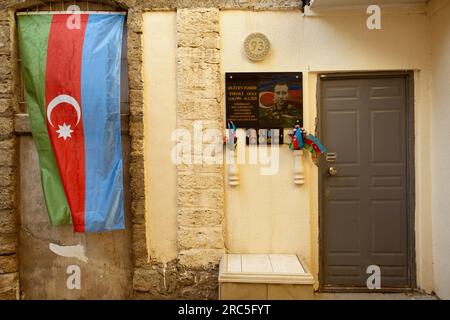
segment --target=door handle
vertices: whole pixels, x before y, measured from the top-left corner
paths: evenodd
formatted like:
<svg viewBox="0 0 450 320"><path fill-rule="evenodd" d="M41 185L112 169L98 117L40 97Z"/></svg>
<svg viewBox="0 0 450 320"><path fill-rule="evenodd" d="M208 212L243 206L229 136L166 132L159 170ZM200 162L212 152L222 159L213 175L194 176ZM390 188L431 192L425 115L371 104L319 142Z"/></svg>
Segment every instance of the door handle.
<svg viewBox="0 0 450 320"><path fill-rule="evenodd" d="M328 168L328 172L330 176L336 176L338 173L338 169L335 167L332 166Z"/></svg>

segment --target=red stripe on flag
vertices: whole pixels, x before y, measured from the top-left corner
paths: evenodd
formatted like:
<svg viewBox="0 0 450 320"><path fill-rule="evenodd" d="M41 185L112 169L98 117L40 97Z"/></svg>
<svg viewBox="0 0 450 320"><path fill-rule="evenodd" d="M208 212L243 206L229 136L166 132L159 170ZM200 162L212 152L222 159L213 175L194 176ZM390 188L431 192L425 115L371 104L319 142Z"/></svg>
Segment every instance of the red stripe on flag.
<svg viewBox="0 0 450 320"><path fill-rule="evenodd" d="M80 15L80 24L78 29L74 23L75 19L68 14L53 16L49 34L47 53L46 78L47 127L64 187L65 192L72 214L75 232L84 232L85 186L85 156L83 123L81 114L82 110L81 99L81 73L83 41L88 15Z"/></svg>

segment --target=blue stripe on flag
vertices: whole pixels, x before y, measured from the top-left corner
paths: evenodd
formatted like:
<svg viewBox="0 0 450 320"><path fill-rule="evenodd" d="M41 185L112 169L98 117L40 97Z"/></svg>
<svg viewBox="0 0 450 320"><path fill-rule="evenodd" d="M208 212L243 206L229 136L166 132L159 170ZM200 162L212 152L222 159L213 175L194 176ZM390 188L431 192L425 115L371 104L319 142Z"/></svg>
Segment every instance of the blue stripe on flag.
<svg viewBox="0 0 450 320"><path fill-rule="evenodd" d="M83 47L81 80L82 98L82 112L85 142L86 176L85 215L85 232L96 232L120 229L124 229L124 210L120 118L120 71L122 40L122 34L124 19L124 15L103 15L91 14L88 19Z"/></svg>
<svg viewBox="0 0 450 320"><path fill-rule="evenodd" d="M296 136L298 143L298 148L303 148L304 144L303 139L301 132L301 130L302 129L298 128L296 130Z"/></svg>

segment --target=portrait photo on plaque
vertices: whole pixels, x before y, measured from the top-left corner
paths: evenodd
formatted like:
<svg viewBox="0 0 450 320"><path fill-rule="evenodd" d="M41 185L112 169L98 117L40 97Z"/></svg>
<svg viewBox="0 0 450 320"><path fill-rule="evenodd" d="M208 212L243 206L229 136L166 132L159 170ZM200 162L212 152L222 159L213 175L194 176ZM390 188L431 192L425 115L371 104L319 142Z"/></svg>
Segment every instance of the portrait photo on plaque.
<svg viewBox="0 0 450 320"><path fill-rule="evenodd" d="M285 128L292 127L299 121L300 126L303 126L302 111L302 83L301 75L297 74L277 73L264 75L262 73L259 78L259 128Z"/></svg>
<svg viewBox="0 0 450 320"><path fill-rule="evenodd" d="M261 73L226 73L226 118L227 122L232 121L239 128L271 129L280 128L291 128L298 124L302 126L303 122L302 76L301 72L265 72Z"/></svg>

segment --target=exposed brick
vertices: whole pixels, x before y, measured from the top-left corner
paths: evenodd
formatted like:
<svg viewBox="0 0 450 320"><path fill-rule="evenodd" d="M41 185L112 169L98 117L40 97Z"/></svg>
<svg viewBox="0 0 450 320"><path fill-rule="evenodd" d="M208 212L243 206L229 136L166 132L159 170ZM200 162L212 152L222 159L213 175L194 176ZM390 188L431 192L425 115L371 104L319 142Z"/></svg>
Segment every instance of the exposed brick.
<svg viewBox="0 0 450 320"><path fill-rule="evenodd" d="M7 79L5 79L0 82L0 96L5 97L10 97L11 95L11 80Z"/></svg>
<svg viewBox="0 0 450 320"><path fill-rule="evenodd" d="M16 253L17 247L17 234L4 234L0 233L0 255L11 254L12 254Z"/></svg>
<svg viewBox="0 0 450 320"><path fill-rule="evenodd" d="M127 22L129 31L131 32L138 33L142 33L142 13L140 12L140 8L136 8L130 7L130 9L128 12L128 17Z"/></svg>
<svg viewBox="0 0 450 320"><path fill-rule="evenodd" d="M10 59L9 55L7 55L1 54L1 49L2 51L1 44L1 38L0 40L0 94L3 96L9 96L11 93L12 84L11 75L11 66ZM3 26L0 26L0 31L2 27Z"/></svg>
<svg viewBox="0 0 450 320"><path fill-rule="evenodd" d="M0 274L16 272L18 271L18 261L16 253L11 255L6 255L0 256Z"/></svg>
<svg viewBox="0 0 450 320"><path fill-rule="evenodd" d="M133 102L137 104L137 105L141 105L141 109L144 102L143 90L130 90L129 92L130 102Z"/></svg>
<svg viewBox="0 0 450 320"><path fill-rule="evenodd" d="M196 48L213 49L220 49L220 37L218 33L210 32L212 33L202 33L198 34L188 33L183 33L179 34L178 41L179 46L186 47Z"/></svg>
<svg viewBox="0 0 450 320"><path fill-rule="evenodd" d="M179 190L177 198L177 205L180 207L193 207L213 209L223 209L224 195L222 190L204 190L200 191L196 190Z"/></svg>
<svg viewBox="0 0 450 320"><path fill-rule="evenodd" d="M132 236L132 240L133 252L136 266L142 266L146 264L148 259L147 250L146 236L145 225L139 225L135 224L133 225Z"/></svg>
<svg viewBox="0 0 450 320"><path fill-rule="evenodd" d="M131 206L132 216L132 220L133 224L137 224L144 225L145 223L145 201L146 200L142 199L141 200L137 200L132 202Z"/></svg>
<svg viewBox="0 0 450 320"><path fill-rule="evenodd" d="M13 208L14 206L14 201L15 187L13 186L9 186L11 187L6 187L0 188L0 209L4 209Z"/></svg>
<svg viewBox="0 0 450 320"><path fill-rule="evenodd" d="M209 266L216 265L218 264L222 256L226 253L224 249L190 249L188 250L183 250L179 252L179 260L180 264L189 268L196 268L200 269L205 268Z"/></svg>
<svg viewBox="0 0 450 320"><path fill-rule="evenodd" d="M4 274L0 274L0 300L13 300L18 298L18 294L19 282L18 273L8 273Z"/></svg>
<svg viewBox="0 0 450 320"><path fill-rule="evenodd" d="M160 287L159 283L160 281L160 277L157 271L137 268L134 272L133 279L133 289L137 291L145 292L149 292L156 293L160 291Z"/></svg>
<svg viewBox="0 0 450 320"><path fill-rule="evenodd" d="M142 69L141 71L142 66L141 65L137 66L129 63L128 77L129 83L129 88L133 90L143 90Z"/></svg>
<svg viewBox="0 0 450 320"><path fill-rule="evenodd" d="M15 211L13 210L0 210L0 234L11 234L16 232L16 220Z"/></svg>
<svg viewBox="0 0 450 320"><path fill-rule="evenodd" d="M178 172L189 173L187 172L194 173L223 173L223 166L222 164L218 165L212 165L194 164L190 165L186 164L181 164L177 166L177 168Z"/></svg>
<svg viewBox="0 0 450 320"><path fill-rule="evenodd" d="M9 22L9 16L8 11L5 10L0 10L0 24L8 24ZM2 7L0 7L0 9L2 9Z"/></svg>
<svg viewBox="0 0 450 320"><path fill-rule="evenodd" d="M179 264L177 260L173 260L164 264L154 262L149 268L137 268L134 277L135 299L217 299L218 287L218 266L212 264L198 268L192 268Z"/></svg>
<svg viewBox="0 0 450 320"><path fill-rule="evenodd" d="M217 100L215 99L202 99L199 101L192 100L190 101L184 101L179 104L177 112L179 117L185 119L198 120L202 120L219 119L222 115L222 111Z"/></svg>
<svg viewBox="0 0 450 320"><path fill-rule="evenodd" d="M178 93L180 102L195 101L205 99L217 99L221 96L220 73L218 65L210 64L205 65L186 62L179 63ZM194 73L196 75L194 79L191 78Z"/></svg>
<svg viewBox="0 0 450 320"><path fill-rule="evenodd" d="M143 159L143 151L144 142L143 137L136 136L132 136L131 140L131 142L132 140L130 157L133 163L131 164L137 163ZM142 174L138 177L142 178Z"/></svg>
<svg viewBox="0 0 450 320"><path fill-rule="evenodd" d="M222 221L224 202L223 175L223 167L222 162L216 166L204 164L205 148L215 141L218 136L220 145L223 134L221 98L220 45L219 24L219 11L215 8L202 8L198 9L179 9L177 13L177 42L178 46L177 63L177 94L178 98L177 117L177 128L188 130L193 138L195 120L202 120L202 140L207 138L205 134L205 129L218 129L218 135L202 142L202 147L198 149L192 148L186 156L190 157L194 155L193 161L199 156L202 164L177 166L177 183L178 231L179 259L181 265L193 268L206 268L217 263L219 257L224 251L224 241ZM181 297L187 297L198 296L198 291L194 286L181 289ZM216 156L217 151L209 156Z"/></svg>
<svg viewBox="0 0 450 320"><path fill-rule="evenodd" d="M15 182L15 173L13 168L12 167L8 167L0 166L0 187L13 186Z"/></svg>
<svg viewBox="0 0 450 320"><path fill-rule="evenodd" d="M14 130L12 117L7 118L5 117L0 117L0 137L5 136L9 136L13 134Z"/></svg>
<svg viewBox="0 0 450 320"><path fill-rule="evenodd" d="M150 1L146 1L142 3L143 8L148 9L165 9L188 8L192 8L213 7L223 9L238 9L243 10L247 9L254 10L252 9L263 10L272 9L276 10L283 9L301 9L302 5L302 2L298 0L194 0L154 0Z"/></svg>
<svg viewBox="0 0 450 320"><path fill-rule="evenodd" d="M178 211L178 222L180 226L189 226L193 227L208 226L218 226L222 224L223 220L223 210L201 209L180 208Z"/></svg>
<svg viewBox="0 0 450 320"><path fill-rule="evenodd" d="M144 148L143 141L143 88L142 65L143 56L142 45L142 12L141 6L142 2L138 0L123 0L124 5L128 7L127 28L128 28L127 39L128 85L129 85L129 106L130 110L129 131L131 138L130 165L130 178L131 204L133 228L132 239L134 262L136 267L133 278L133 286L136 291L147 291L149 295L159 294L158 285L153 285L159 282L157 273L152 273L148 274L138 267L148 267L148 259L146 239L145 218L144 160L143 155Z"/></svg>
<svg viewBox="0 0 450 320"><path fill-rule="evenodd" d="M178 60L181 61L188 59L189 63L193 63L220 64L220 50L216 49L198 48L194 48L182 46L178 49Z"/></svg>
<svg viewBox="0 0 450 320"><path fill-rule="evenodd" d="M217 299L217 262L224 249L193 249L180 252L180 265L176 260L165 265L149 265L145 237L145 201L143 157L143 96L142 65L142 6L148 8L194 8L179 10L177 19L179 99L178 110L178 119L214 121L221 130L223 113L221 101L222 90L221 85L220 57L219 8L299 8L299 2L292 0L251 0L245 1L223 0L159 0L153 1L121 0L116 2L130 8L128 18L128 60L129 64L131 159L130 167L133 222L133 250L136 268L133 281L134 289L146 297L167 298ZM224 242L219 236L223 220L223 165L181 165L176 168L180 174L178 184L197 190L183 190L178 197L193 196L193 201L178 202L178 219L181 234L201 246L207 246L206 238L219 245ZM6 101L0 101L0 114L10 109L8 98L11 94L11 75L9 58L5 55L0 77L5 80L0 83L0 96ZM6 28L0 28L0 54L4 48L6 54L11 46L9 35L9 14L0 10L0 24ZM0 166L14 166L14 145L12 139L5 142L0 140ZM0 299L5 297L12 298L17 297L18 275L14 274L8 281L0 279L0 289L5 282L12 283L4 292L0 290ZM0 139L13 134L12 119L0 120ZM0 234L0 243L7 247L9 253L15 247L16 234ZM24 0L10 0L0 5L0 9L8 5L19 4L21 8L26 5ZM8 225L7 232L11 231L12 220L2 220L0 216L0 228L4 225ZM0 178L5 177L4 181L8 180L13 169L9 169ZM195 234L199 230L205 233L205 238L196 238ZM14 194L14 189L0 195L7 198ZM205 209L195 208L197 204L205 207ZM188 231L185 226L195 227ZM194 7L209 7L204 10ZM209 189L218 187L214 192ZM115 1L106 1L113 5Z"/></svg>
<svg viewBox="0 0 450 320"><path fill-rule="evenodd" d="M177 184L179 188L184 189L215 189L222 188L223 184L223 176L219 174L187 174L179 173L177 179Z"/></svg>
<svg viewBox="0 0 450 320"><path fill-rule="evenodd" d="M210 32L219 32L219 10L210 8L200 8L196 9L182 9L178 10L177 29L180 34L187 33L193 33L195 34L200 32L203 30Z"/></svg>
<svg viewBox="0 0 450 320"><path fill-rule="evenodd" d="M130 100L129 109L130 107L130 112L133 117L134 122L138 121L142 123L143 121L143 107L144 103L143 98L143 91L141 90L130 90L129 96Z"/></svg>
<svg viewBox="0 0 450 320"><path fill-rule="evenodd" d="M136 122L130 121L129 126L130 135L139 137L143 137L144 135L143 131L144 129L142 122Z"/></svg>
<svg viewBox="0 0 450 320"><path fill-rule="evenodd" d="M132 52L140 53L141 58L143 54L142 49L142 44L143 46L142 39L142 34L134 32L135 31L131 31L127 33L127 39L128 55ZM129 59L130 61L129 56L128 56L128 61Z"/></svg>
<svg viewBox="0 0 450 320"><path fill-rule="evenodd" d="M8 25L2 25L0 22L0 54L9 54L11 49L10 38L10 26ZM1 61L3 59L1 58L0 58Z"/></svg>
<svg viewBox="0 0 450 320"><path fill-rule="evenodd" d="M11 105L11 99L0 99L0 114L10 111L12 106Z"/></svg>
<svg viewBox="0 0 450 320"><path fill-rule="evenodd" d="M223 130L223 126L222 119L214 118L203 119L199 120L195 119L186 119L182 117L182 113L179 111L178 116L177 128L184 129L188 130L192 136L194 132L194 126L199 126L196 128L200 128L205 134L204 130L209 129L214 129ZM209 100L202 100L197 103L202 104ZM179 110L180 109L185 102L180 104ZM190 100L188 103L191 104Z"/></svg>
<svg viewBox="0 0 450 320"><path fill-rule="evenodd" d="M15 155L14 148L14 141L13 139L10 139L6 140L0 141L0 166L9 166L14 165L14 153Z"/></svg>
<svg viewBox="0 0 450 320"><path fill-rule="evenodd" d="M224 241L223 230L221 226L218 227L179 227L178 238L178 244L181 249L199 249L203 248L208 249L224 249Z"/></svg>

